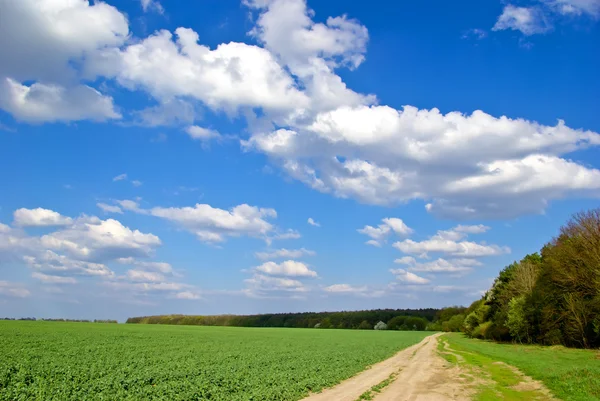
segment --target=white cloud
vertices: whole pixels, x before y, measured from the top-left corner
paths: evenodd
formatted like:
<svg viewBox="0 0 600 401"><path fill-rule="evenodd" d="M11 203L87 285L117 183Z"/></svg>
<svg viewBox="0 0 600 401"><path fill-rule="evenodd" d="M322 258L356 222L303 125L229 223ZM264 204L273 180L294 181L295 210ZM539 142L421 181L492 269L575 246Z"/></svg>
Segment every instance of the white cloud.
<svg viewBox="0 0 600 401"><path fill-rule="evenodd" d="M205 128L198 126L194 125L192 126L188 126L185 131L192 139L205 141L216 138L220 138L221 136L217 131L210 129Z"/></svg>
<svg viewBox="0 0 600 401"><path fill-rule="evenodd" d="M509 29L519 31L525 35L543 34L551 30L552 26L548 19L544 14L543 10L539 7L517 7L510 4L504 7L503 12L498 19L492 30L496 31Z"/></svg>
<svg viewBox="0 0 600 401"><path fill-rule="evenodd" d="M164 282L165 278L162 274L154 272L148 272L148 271L132 269L127 271L126 275L129 280L136 282L150 282L157 283Z"/></svg>
<svg viewBox="0 0 600 401"><path fill-rule="evenodd" d="M116 200L115 202L121 207L125 210L131 211L139 213L146 213L146 211L140 208L139 202L131 200Z"/></svg>
<svg viewBox="0 0 600 401"><path fill-rule="evenodd" d="M394 233L401 236L406 236L411 234L414 231L406 225L400 218L384 218L382 220L383 224L381 224L377 227L366 225L364 228L356 230L360 233L368 236L373 239L368 241L366 243L380 248L382 244L391 233Z"/></svg>
<svg viewBox="0 0 600 401"><path fill-rule="evenodd" d="M304 263L292 260L288 260L278 264L274 262L267 262L255 268L255 271L272 276L304 277L317 277L317 273L304 264Z"/></svg>
<svg viewBox="0 0 600 401"><path fill-rule="evenodd" d="M303 292L307 290L301 281L295 279L276 277L269 276L261 274L256 274L252 277L244 281L249 286L250 294L259 295L264 292L282 291L289 292Z"/></svg>
<svg viewBox="0 0 600 401"><path fill-rule="evenodd" d="M419 276L411 272L407 271L403 269L393 269L389 270L396 276L396 279L402 282L410 284L415 284L419 285L424 284L429 284L430 280Z"/></svg>
<svg viewBox="0 0 600 401"><path fill-rule="evenodd" d="M45 250L37 253L33 256L29 255L24 256L23 259L29 267L38 271L44 271L59 275L68 275L73 274L78 275L104 277L113 277L115 273L102 263L97 263L79 260L68 257L64 255L60 255L50 250Z"/></svg>
<svg viewBox="0 0 600 401"><path fill-rule="evenodd" d="M63 226L72 224L73 220L69 217L62 216L57 212L50 210L41 208L31 209L22 208L14 211L14 225L22 227L36 227L59 226Z"/></svg>
<svg viewBox="0 0 600 401"><path fill-rule="evenodd" d="M190 300L197 300L202 298L199 294L189 291L182 291L184 292L180 292L176 293L174 297L177 299Z"/></svg>
<svg viewBox="0 0 600 401"><path fill-rule="evenodd" d="M483 243L478 243L462 240L469 234L478 234L486 231L490 228L482 225L472 226L466 226L460 225L450 230L440 230L428 239L419 242L409 239L394 243L393 246L404 253L420 255L427 255L427 253L441 253L455 256L474 257L498 255L511 252L509 248L496 245L490 245ZM402 259L401 263L406 263L411 259Z"/></svg>
<svg viewBox="0 0 600 401"><path fill-rule="evenodd" d="M173 274L174 272L172 267L169 263L163 262L156 262L139 260L132 257L122 258L117 259L117 262L124 264L138 267L145 270L156 271L165 274Z"/></svg>
<svg viewBox="0 0 600 401"><path fill-rule="evenodd" d="M422 263L418 262L412 257L405 257L395 260L395 263L404 264L409 266L407 269L411 271L419 272L438 273L465 273L471 271L473 267L482 265L482 263L474 259L461 258L448 260L442 258L429 262Z"/></svg>
<svg viewBox="0 0 600 401"><path fill-rule="evenodd" d="M178 224L195 234L202 242L222 242L228 237L248 236L253 237L266 237L275 227L265 219L278 217L274 209L259 208L245 204L236 206L229 210L215 208L207 204L197 204L193 207L171 208L156 207L150 210L151 215L169 220Z"/></svg>
<svg viewBox="0 0 600 401"><path fill-rule="evenodd" d="M256 252L255 255L258 259L264 260L280 258L298 259L304 256L314 256L316 253L313 251L305 249L305 248L289 250L284 248L276 250L269 252Z"/></svg>
<svg viewBox="0 0 600 401"><path fill-rule="evenodd" d="M211 108L218 110L236 111L241 107L259 107L269 110L291 110L306 104L308 99L296 88L293 80L267 50L259 47L233 42L219 45L213 50L197 43L199 38L197 33L188 28L176 28L175 33L178 38L174 41L171 33L164 29L147 38L120 50L112 49L93 60L95 66L87 71L91 75L114 76L122 86L132 89L143 88L158 100L179 97L199 100Z"/></svg>
<svg viewBox="0 0 600 401"><path fill-rule="evenodd" d="M316 227L320 227L320 223L315 221L313 218L309 217L307 221L308 224Z"/></svg>
<svg viewBox="0 0 600 401"><path fill-rule="evenodd" d="M76 83L79 74L75 66L85 63L87 59L106 47L122 45L128 36L129 31L126 17L115 8L103 2L91 4L87 1L22 0L3 2L0 18L0 57L3 61L0 66L0 107L22 121L35 123L48 122L63 122L87 119L102 121L121 117L114 107L112 98L88 86ZM28 86L22 82L31 82Z"/></svg>
<svg viewBox="0 0 600 401"><path fill-rule="evenodd" d="M125 173L118 175L113 178L113 182L125 180L127 179L127 174Z"/></svg>
<svg viewBox="0 0 600 401"><path fill-rule="evenodd" d="M49 284L76 284L77 280L72 277L68 277L49 275L42 273L38 272L34 272L31 276L36 279Z"/></svg>
<svg viewBox="0 0 600 401"><path fill-rule="evenodd" d="M477 225L460 225L460 224L455 227L451 230L461 233L470 234L479 234L487 232L490 228L490 227L481 224Z"/></svg>
<svg viewBox="0 0 600 401"><path fill-rule="evenodd" d="M21 285L16 283L0 280L0 295L11 296L9 297L25 298L31 295L30 291L25 288Z"/></svg>
<svg viewBox="0 0 600 401"><path fill-rule="evenodd" d="M142 182L138 180L134 180L131 182L133 186L138 187L143 185L143 182Z"/></svg>
<svg viewBox="0 0 600 401"><path fill-rule="evenodd" d="M0 107L19 120L31 123L64 122L86 120L104 121L110 119L120 119L121 115L115 110L112 98L104 95L89 86L81 85L70 87L65 87L54 84L33 83L29 87L9 78L5 78L0 84Z"/></svg>
<svg viewBox="0 0 600 401"><path fill-rule="evenodd" d="M123 45L129 34L127 18L114 7L104 2L95 2L91 4L86 0L67 1L45 0L21 0L19 1L3 1L2 10L0 17L0 57L3 61L0 66L0 76L10 77L17 81L39 80L44 81L61 81L76 74L70 61L81 61L86 57L103 48Z"/></svg>
<svg viewBox="0 0 600 401"><path fill-rule="evenodd" d="M156 235L143 233L137 230L132 230L113 219L102 220L96 217L83 216L74 220L73 224L65 229L48 234L41 237L41 244L48 249L65 252L71 256L84 260L95 261L109 260L126 257L142 256L146 257L152 254L155 248L162 244L160 240Z"/></svg>
<svg viewBox="0 0 600 401"><path fill-rule="evenodd" d="M123 212L121 208L117 206L113 205L109 205L104 203L97 203L96 205L103 211L107 213L112 213L123 214Z"/></svg>
<svg viewBox="0 0 600 401"><path fill-rule="evenodd" d="M359 23L344 16L327 19L326 24L314 23L311 19L313 12L307 9L306 0L275 0L266 2L260 1L246 1L247 5L261 10L256 27L250 32L263 43L265 47L279 56L289 65L303 64L312 58L321 57L328 60L348 65L355 68L363 61L368 39L368 30Z"/></svg>
<svg viewBox="0 0 600 401"><path fill-rule="evenodd" d="M363 286L360 287L347 284L333 284L335 285L331 285L324 288L324 291L332 293L352 293L356 294L359 293L363 293L367 291L367 287Z"/></svg>
<svg viewBox="0 0 600 401"><path fill-rule="evenodd" d="M146 12L152 10L160 14L164 14L164 9L160 2L156 0L140 0L143 11Z"/></svg>
<svg viewBox="0 0 600 401"><path fill-rule="evenodd" d="M565 15L576 15L587 14L594 18L600 17L600 0L541 0L547 5L559 13Z"/></svg>
<svg viewBox="0 0 600 401"><path fill-rule="evenodd" d="M293 131L282 129L271 134L256 133L243 145L266 153L291 176L322 192L328 192L343 198L354 198L364 203L380 205L392 205L416 199L432 200L428 209L431 213L450 218L472 219L485 217L503 218L544 211L548 200L561 198L574 193L590 196L600 193L600 171L557 157L562 154L600 144L600 137L597 133L569 128L561 121L555 126L546 126L519 119L495 118L478 110L468 117L456 112L443 115L437 110L419 110L407 105L402 112L386 106L344 107L318 115L313 123Z"/></svg>
<svg viewBox="0 0 600 401"><path fill-rule="evenodd" d="M270 236L265 239L269 245L270 245L273 240L279 240L298 239L302 237L300 233L297 230L289 229L285 231L280 231L271 236Z"/></svg>

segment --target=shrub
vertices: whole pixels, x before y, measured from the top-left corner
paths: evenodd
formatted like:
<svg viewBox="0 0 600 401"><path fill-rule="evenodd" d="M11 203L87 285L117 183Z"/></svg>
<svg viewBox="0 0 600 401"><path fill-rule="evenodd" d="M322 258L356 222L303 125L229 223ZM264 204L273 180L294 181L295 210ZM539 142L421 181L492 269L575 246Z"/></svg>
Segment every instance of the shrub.
<svg viewBox="0 0 600 401"><path fill-rule="evenodd" d="M387 330L388 327L387 324L382 321L380 321L374 326L374 330Z"/></svg>

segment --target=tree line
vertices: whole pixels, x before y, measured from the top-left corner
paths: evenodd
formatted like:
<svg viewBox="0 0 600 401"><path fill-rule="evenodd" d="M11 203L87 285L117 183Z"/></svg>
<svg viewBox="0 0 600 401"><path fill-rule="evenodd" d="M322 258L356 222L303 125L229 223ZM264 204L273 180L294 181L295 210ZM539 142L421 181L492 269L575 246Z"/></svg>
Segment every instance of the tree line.
<svg viewBox="0 0 600 401"><path fill-rule="evenodd" d="M138 317L130 317L125 323L189 325L250 327L279 327L302 328L341 329L372 329L380 322L385 322L390 330L424 330L435 321L440 311L439 309L427 308L429 309L384 309L361 311L324 312L286 313L250 315L212 315L208 316L194 315L162 315Z"/></svg>
<svg viewBox="0 0 600 401"><path fill-rule="evenodd" d="M530 254L504 268L494 282L492 287L481 299L474 302L466 311L462 329L471 337L495 340L586 348L600 348L600 208L576 214L560 229L559 235L546 244L539 253Z"/></svg>

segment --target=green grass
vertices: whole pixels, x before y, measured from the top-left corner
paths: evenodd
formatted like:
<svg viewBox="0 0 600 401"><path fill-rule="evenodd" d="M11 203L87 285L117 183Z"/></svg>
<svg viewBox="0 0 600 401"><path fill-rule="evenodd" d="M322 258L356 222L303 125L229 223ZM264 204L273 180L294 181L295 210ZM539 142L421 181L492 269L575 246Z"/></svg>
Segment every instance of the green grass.
<svg viewBox="0 0 600 401"><path fill-rule="evenodd" d="M416 332L295 329L276 329L181 326L128 325L46 322L24 322L0 321L0 400L263 400L297 400L350 377L372 364L387 358L402 349L419 342L430 333Z"/></svg>
<svg viewBox="0 0 600 401"><path fill-rule="evenodd" d="M371 400L394 380L398 373L392 373L389 377L376 385L375 385L365 392L359 396L358 401L362 401L363 400L367 401Z"/></svg>
<svg viewBox="0 0 600 401"><path fill-rule="evenodd" d="M598 351L526 345L502 344L486 341L470 339L458 334L449 334L444 336L449 342L451 348L455 350L466 359L467 363L490 370L494 380L501 386L509 386L514 383L515 377L508 368L490 363L494 361L500 361L516 367L527 375L542 382L557 398L567 401L577 401L600 400L600 355Z"/></svg>

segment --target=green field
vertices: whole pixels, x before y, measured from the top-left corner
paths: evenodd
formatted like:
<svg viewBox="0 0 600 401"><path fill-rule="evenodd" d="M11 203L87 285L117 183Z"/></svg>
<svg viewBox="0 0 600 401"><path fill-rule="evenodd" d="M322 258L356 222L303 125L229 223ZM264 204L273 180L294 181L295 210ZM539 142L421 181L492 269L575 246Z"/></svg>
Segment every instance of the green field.
<svg viewBox="0 0 600 401"><path fill-rule="evenodd" d="M452 351L462 357L466 363L476 367L489 375L495 384L495 388L485 388L479 395L479 400L494 400L501 399L498 394L502 394L505 399L519 400L533 399L525 394L517 394L509 389L518 379L510 370L493 362L499 361L517 367L520 371L534 379L541 381L557 398L567 401L577 401L600 400L600 351L576 349L560 347L546 347L530 345L503 344L467 338L461 334L453 333L444 335L441 341L447 341ZM457 362L456 357L446 354L445 358L452 362Z"/></svg>
<svg viewBox="0 0 600 401"><path fill-rule="evenodd" d="M298 400L309 394L331 386L359 372L369 365L387 358L400 350L418 342L431 333L419 332L256 328L101 324L91 323L32 322L0 321L0 399L5 400L214 400Z"/></svg>

